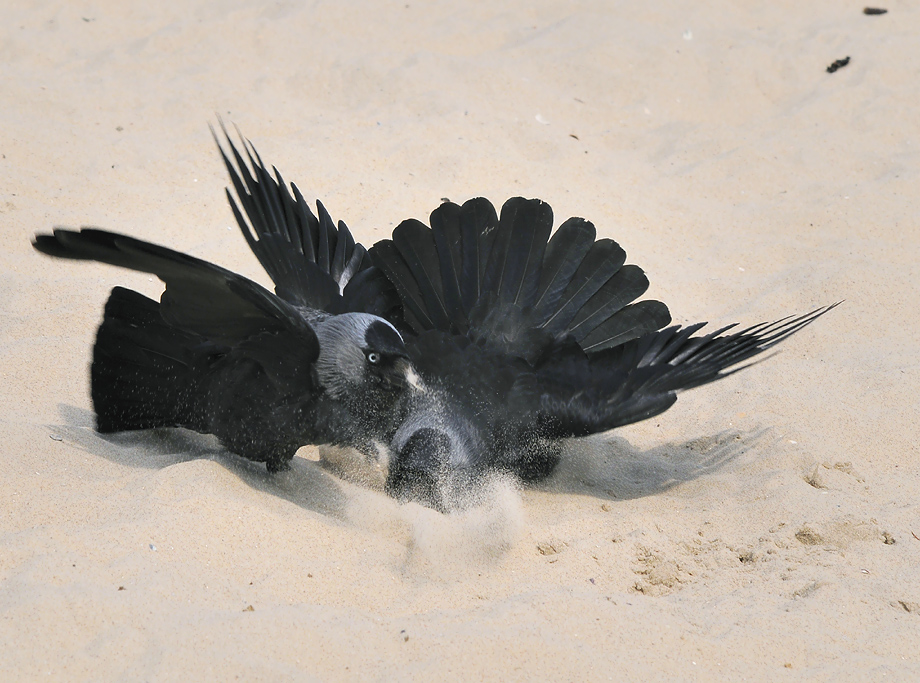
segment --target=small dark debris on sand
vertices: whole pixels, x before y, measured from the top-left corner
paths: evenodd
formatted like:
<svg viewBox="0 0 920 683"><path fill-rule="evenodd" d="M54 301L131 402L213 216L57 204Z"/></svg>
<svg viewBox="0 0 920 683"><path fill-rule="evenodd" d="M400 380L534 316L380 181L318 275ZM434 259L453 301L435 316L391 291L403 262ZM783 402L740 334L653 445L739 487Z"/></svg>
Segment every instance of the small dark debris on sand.
<svg viewBox="0 0 920 683"><path fill-rule="evenodd" d="M843 59L839 59L835 61L830 65L826 69L828 73L833 73L839 69L844 67L848 65L850 61L850 57L848 56Z"/></svg>
<svg viewBox="0 0 920 683"><path fill-rule="evenodd" d="M883 8L865 7L863 11L864 14L872 16L875 15L881 15L886 14L888 10Z"/></svg>

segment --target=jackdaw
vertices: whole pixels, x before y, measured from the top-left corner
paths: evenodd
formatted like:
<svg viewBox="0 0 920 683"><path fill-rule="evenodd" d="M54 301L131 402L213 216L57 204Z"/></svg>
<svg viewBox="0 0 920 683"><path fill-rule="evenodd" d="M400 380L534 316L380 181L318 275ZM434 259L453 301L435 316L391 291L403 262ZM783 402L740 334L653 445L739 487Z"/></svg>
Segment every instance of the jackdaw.
<svg viewBox="0 0 920 683"><path fill-rule="evenodd" d="M392 239L380 241L369 250L373 262L394 283L403 305L404 335L410 357L427 390L411 396L409 412L394 436L387 490L396 498L413 498L443 511L463 502L455 494L490 471L511 472L526 484L546 479L559 464L564 440L600 433L658 415L674 404L677 392L710 383L747 367L744 363L781 342L838 304L737 331L734 324L706 333L699 333L706 323L667 327L671 317L665 304L654 300L636 301L650 284L640 267L625 264L625 251L611 239L597 239L593 224L580 218L568 218L553 234L553 210L544 201L513 198L504 203L499 217L490 202L478 197L461 206L446 201L431 213L428 225L408 219L394 229Z"/></svg>
<svg viewBox="0 0 920 683"><path fill-rule="evenodd" d="M234 200L229 200L251 245L277 285L275 294L244 277L197 258L127 236L90 228L36 235L34 248L55 257L97 261L157 275L167 286L159 302L119 286L111 291L96 338L91 368L91 395L99 433L167 427L182 427L217 436L229 450L256 462L265 462L270 473L287 468L297 449L306 444L331 444L355 449L370 459L384 453L400 421L400 407L416 378L402 336L389 320L398 301L389 282L371 263L364 248L355 242L344 222L335 225L319 201L317 218L294 187L294 198L263 178L249 183L258 191L270 186L275 193L251 196L239 185L240 199L249 216L260 216L258 241L250 234Z"/></svg>
<svg viewBox="0 0 920 683"><path fill-rule="evenodd" d="M547 479L560 461L563 441L607 431L660 414L676 402L676 392L709 383L745 368L745 363L814 321L837 304L737 331L735 324L702 334L705 323L668 327L671 317L663 302L639 299L649 286L645 274L612 239L597 239L594 225L581 218L569 218L553 232L553 211L544 201L514 197L498 213L488 199L476 198L459 205L446 201L430 214L429 225L406 219L366 254L341 222L336 229L320 201L315 218L295 184L288 187L274 166L271 173L247 140L242 154L226 136L229 156L218 143L238 200L227 190L228 202L247 241L275 284L275 295L244 278L191 257L122 236L86 229L37 236L35 248L55 256L92 259L158 274L168 286L159 304L117 287L112 293L96 341L92 373L92 394L100 432L176 425L216 434L230 450L278 469L305 443L349 446L384 471L386 492L399 500L414 500L445 512L456 506L461 494L490 472L509 472L526 483Z"/></svg>

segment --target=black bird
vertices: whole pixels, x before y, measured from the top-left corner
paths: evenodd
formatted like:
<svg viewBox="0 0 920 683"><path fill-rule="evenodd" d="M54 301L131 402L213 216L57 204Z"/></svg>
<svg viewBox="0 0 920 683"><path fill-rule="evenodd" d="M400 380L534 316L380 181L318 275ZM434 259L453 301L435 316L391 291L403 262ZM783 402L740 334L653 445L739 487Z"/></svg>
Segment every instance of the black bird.
<svg viewBox="0 0 920 683"><path fill-rule="evenodd" d="M397 498L415 498L443 510L457 504L456 492L488 471L510 471L526 483L546 479L559 463L564 440L603 432L660 414L676 402L676 392L707 384L745 368L741 364L781 342L838 304L737 331L735 324L697 336L706 323L667 327L671 317L664 303L650 300L634 302L648 289L648 279L639 267L625 264L625 251L610 239L597 240L594 225L580 218L569 218L551 235L554 215L543 201L512 198L503 205L500 218L486 199L472 199L461 206L445 202L430 215L430 228L415 220L405 221L394 230L392 239L379 242L369 250L374 263L394 283L403 303L404 334L410 358L428 390L411 396L409 413L394 436L387 490Z"/></svg>
<svg viewBox="0 0 920 683"><path fill-rule="evenodd" d="M292 231L282 235L262 231L258 243L245 233L277 284L276 295L244 277L188 255L122 235L90 228L73 231L60 229L35 237L34 248L50 256L98 261L157 275L167 285L159 303L131 290L115 287L110 295L94 347L91 371L91 394L99 433L166 427L181 427L216 435L229 450L265 465L272 472L287 468L297 449L306 444L331 444L354 448L372 458L378 457L398 427L399 410L415 376L401 334L383 317L396 300L391 285L370 263L365 248L355 243L345 223L334 225L320 202L316 218L298 193L296 200L287 194L282 205L260 203L273 227ZM243 207L255 216L251 198L240 188Z"/></svg>
<svg viewBox="0 0 920 683"><path fill-rule="evenodd" d="M593 224L580 218L568 218L554 233L552 208L541 200L508 199L499 216L486 198L442 204L430 215L430 228L414 218L403 222L366 254L341 221L336 228L320 202L315 218L295 184L289 189L276 168L269 171L248 140L243 143L245 158L227 137L230 155L221 150L239 202L227 191L231 207L245 238L275 284L274 295L249 280L197 259L131 238L89 229L36 236L35 247L49 255L96 260L157 274L168 286L159 304L121 288L114 289L96 340L92 372L92 394L100 432L176 425L216 434L229 449L278 470L306 443L353 447L385 469L387 493L447 511L457 505L462 493L489 471L511 472L526 483L548 478L560 460L562 441L606 431L659 414L675 403L676 392L712 382L746 367L741 365L815 320L834 306L737 331L734 325L697 335L705 323L669 327L669 309L660 301L636 301L649 286L642 269L625 263L625 252L614 240L597 239Z"/></svg>

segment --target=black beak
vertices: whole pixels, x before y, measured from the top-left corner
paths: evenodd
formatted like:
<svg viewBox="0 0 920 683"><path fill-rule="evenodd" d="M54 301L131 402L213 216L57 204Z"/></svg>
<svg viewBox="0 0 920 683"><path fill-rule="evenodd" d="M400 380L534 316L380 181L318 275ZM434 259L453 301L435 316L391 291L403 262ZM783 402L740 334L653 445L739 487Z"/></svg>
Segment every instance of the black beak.
<svg viewBox="0 0 920 683"><path fill-rule="evenodd" d="M412 379L415 375L414 371L411 364L407 358L397 358L382 376L386 383L395 389L407 389L412 383Z"/></svg>

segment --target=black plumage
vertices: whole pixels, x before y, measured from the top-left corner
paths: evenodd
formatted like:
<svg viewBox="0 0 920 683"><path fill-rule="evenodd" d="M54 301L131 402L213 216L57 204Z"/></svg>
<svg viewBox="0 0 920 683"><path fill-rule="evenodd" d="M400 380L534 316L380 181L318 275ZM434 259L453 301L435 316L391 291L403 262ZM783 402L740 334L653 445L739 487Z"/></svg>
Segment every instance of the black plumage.
<svg viewBox="0 0 920 683"><path fill-rule="evenodd" d="M226 137L229 155L217 141L236 193L227 196L244 237L275 284L274 295L240 276L197 259L127 237L88 229L36 236L35 248L54 256L95 260L157 274L167 285L160 304L118 287L112 293L95 343L92 393L100 431L176 425L217 434L229 449L278 469L305 443L352 446L384 468L389 494L450 510L458 492L492 470L508 471L529 482L547 477L559 463L562 441L605 431L657 415L675 403L676 393L726 377L834 307L733 332L734 325L703 335L703 324L671 328L668 308L659 301L641 300L649 281L615 241L597 238L593 224L579 218L568 219L553 233L553 215L548 203L516 197L506 201L499 215L489 201L478 197L461 205L445 202L431 213L429 226L413 218L397 225L391 237L365 251L341 221L336 227L321 203L315 216L294 184L289 189L276 169L269 170L247 140L242 152ZM384 358L389 374L380 374L379 359Z"/></svg>
<svg viewBox="0 0 920 683"><path fill-rule="evenodd" d="M309 210L295 187L293 197L249 154L256 175L252 176L236 149L230 146L240 166L239 174L225 155L237 193L250 225L231 199L231 205L248 242L277 285L275 294L246 278L199 259L123 235L87 228L77 231L58 229L35 238L34 248L53 257L98 261L157 275L167 285L159 304L131 290L116 287L110 296L94 347L90 389L100 432L180 426L217 436L228 449L255 461L265 462L272 472L286 467L298 448L306 444L329 444L353 447L373 458L393 436L409 378L413 376L404 342L393 324L372 313L401 308L394 289L367 260L365 250L354 242L343 223L336 228L320 205L319 220Z"/></svg>

